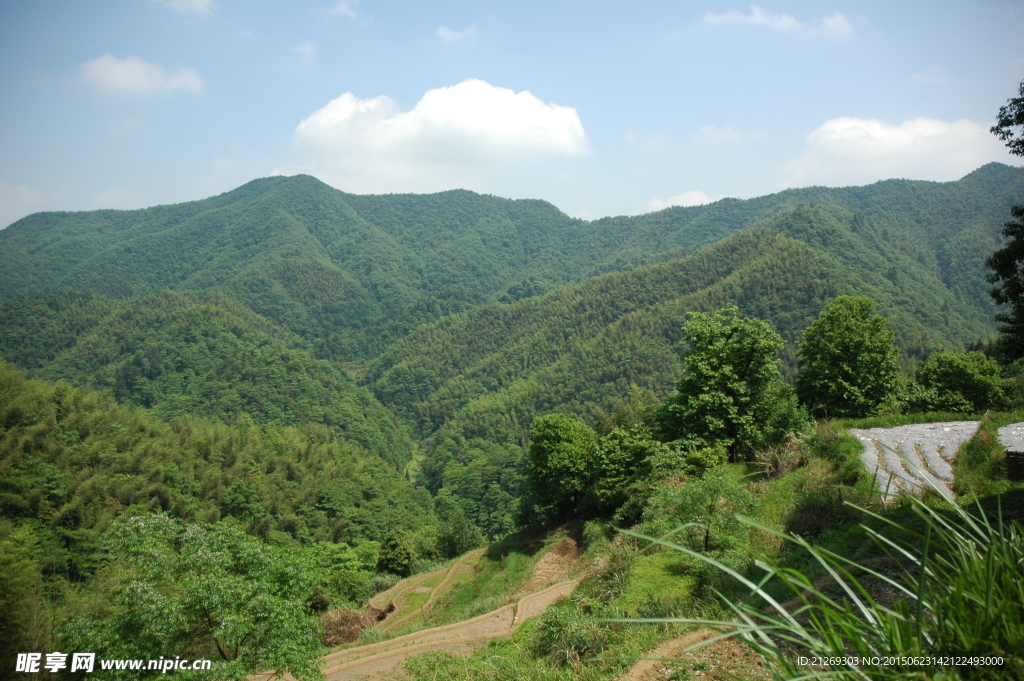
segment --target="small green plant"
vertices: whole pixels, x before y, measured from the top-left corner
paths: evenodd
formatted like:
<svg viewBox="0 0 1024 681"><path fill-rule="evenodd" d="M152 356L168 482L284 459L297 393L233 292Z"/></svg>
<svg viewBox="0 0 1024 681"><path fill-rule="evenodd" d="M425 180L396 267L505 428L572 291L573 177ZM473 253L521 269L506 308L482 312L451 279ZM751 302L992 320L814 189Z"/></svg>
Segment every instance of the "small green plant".
<svg viewBox="0 0 1024 681"><path fill-rule="evenodd" d="M592 584L595 597L602 603L609 603L619 597L627 588L635 557L635 551L627 546L614 546L599 571L589 580Z"/></svg>
<svg viewBox="0 0 1024 681"><path fill-rule="evenodd" d="M359 646L368 645L381 642L387 639L389 637L381 627L366 627L359 631L357 639Z"/></svg>
<svg viewBox="0 0 1024 681"><path fill-rule="evenodd" d="M549 609L542 617L535 633L534 650L539 654L547 656L555 666L567 666L580 667L584 659L600 654L605 649L605 634L599 621L583 614L578 608L568 605Z"/></svg>
<svg viewBox="0 0 1024 681"><path fill-rule="evenodd" d="M804 464L804 458L799 439L796 435L791 434L776 446L763 449L754 453L753 461L754 465L763 470L765 475L768 479L784 476Z"/></svg>

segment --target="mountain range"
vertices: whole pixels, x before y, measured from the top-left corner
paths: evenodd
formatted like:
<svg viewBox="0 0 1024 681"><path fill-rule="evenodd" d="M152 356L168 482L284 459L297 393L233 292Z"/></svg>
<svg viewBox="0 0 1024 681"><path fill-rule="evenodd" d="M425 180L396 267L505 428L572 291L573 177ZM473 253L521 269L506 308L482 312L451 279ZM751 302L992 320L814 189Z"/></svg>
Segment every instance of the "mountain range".
<svg viewBox="0 0 1024 681"><path fill-rule="evenodd" d="M890 180L863 187L793 189L749 200L725 199L707 205L589 221L572 218L545 201L506 199L459 190L429 195L360 196L336 190L309 176L263 178L208 200L130 211L31 214L0 232L0 356L38 378L108 390L116 400L151 410L157 418L196 417L279 426L322 425L400 469L413 460L428 473L429 488L461 493L481 527L498 502L514 496L530 423L539 414L558 410L594 422L637 389L662 399L678 378L680 330L687 314L737 303L742 314L769 320L786 342L780 364L787 380L797 372L796 343L828 299L847 294L871 296L895 333L905 370L935 350L959 349L995 334L985 259L996 249L1011 206L1024 200L1024 169L992 163L953 183Z"/></svg>

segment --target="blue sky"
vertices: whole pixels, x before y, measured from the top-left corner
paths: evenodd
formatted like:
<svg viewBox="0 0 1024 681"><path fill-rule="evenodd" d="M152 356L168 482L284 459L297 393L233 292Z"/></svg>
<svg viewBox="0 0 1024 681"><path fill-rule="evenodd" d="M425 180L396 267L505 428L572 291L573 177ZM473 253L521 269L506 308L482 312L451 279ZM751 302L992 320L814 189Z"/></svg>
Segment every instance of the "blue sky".
<svg viewBox="0 0 1024 681"><path fill-rule="evenodd" d="M864 184L892 177L950 181L991 160L1017 163L986 130L1024 76L1024 1L978 0L971 2L659 2L445 2L197 0L126 0L106 2L0 1L0 227L35 211L131 208L203 198L263 176L307 172L342 190L360 193L425 192L461 187L513 198L541 198L580 218L641 213L674 204L695 204L727 196L747 198L794 186Z"/></svg>

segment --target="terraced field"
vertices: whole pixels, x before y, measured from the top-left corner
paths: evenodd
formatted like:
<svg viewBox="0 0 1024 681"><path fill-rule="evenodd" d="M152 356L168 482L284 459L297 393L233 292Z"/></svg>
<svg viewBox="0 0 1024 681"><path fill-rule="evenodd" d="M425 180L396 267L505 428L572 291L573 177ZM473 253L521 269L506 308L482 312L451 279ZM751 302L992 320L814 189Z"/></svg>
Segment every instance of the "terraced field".
<svg viewBox="0 0 1024 681"><path fill-rule="evenodd" d="M892 428L850 429L850 434L858 438L864 446L861 458L868 473L872 475L880 492L887 497L898 496L901 491L916 494L926 489L934 490L949 500L953 500L953 467L959 448L973 437L979 425L978 421L956 421L902 426ZM1007 448L1024 446L1024 423L1015 423L999 429L998 434L1001 444Z"/></svg>
<svg viewBox="0 0 1024 681"><path fill-rule="evenodd" d="M850 429L849 433L865 444L861 457L867 471L874 477L876 485L884 496L895 497L902 491L915 494L930 488L952 501L953 466L959 447L972 438L978 427L978 421L959 421L901 426L893 428Z"/></svg>
<svg viewBox="0 0 1024 681"><path fill-rule="evenodd" d="M325 656L323 660L324 673L329 681L355 679L378 680L399 678L403 673L398 665L410 656L428 651L443 650L466 653L492 639L512 636L525 621L541 614L554 603L572 593L580 579L568 579L569 573L579 566L579 549L574 540L566 538L542 554L518 592L528 592L516 601L484 614L453 623L412 632L386 641L345 649ZM369 600L370 612L378 621L377 627L384 632L395 632L423 621L442 596L457 588L487 549L480 549L466 554L452 564L449 568L408 578ZM269 681L271 674L251 676L249 681Z"/></svg>

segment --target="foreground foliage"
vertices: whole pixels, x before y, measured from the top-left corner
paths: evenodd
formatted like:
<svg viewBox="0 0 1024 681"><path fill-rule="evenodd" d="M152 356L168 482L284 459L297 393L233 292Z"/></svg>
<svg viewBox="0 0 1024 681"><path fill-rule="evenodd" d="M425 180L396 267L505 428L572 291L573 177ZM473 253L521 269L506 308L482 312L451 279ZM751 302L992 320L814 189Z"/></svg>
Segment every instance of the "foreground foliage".
<svg viewBox="0 0 1024 681"><path fill-rule="evenodd" d="M865 562L859 563L795 536L786 537L812 556L831 579L816 582L798 570L765 561L758 563L763 575L755 580L688 547L656 539L665 546L711 564L744 584L756 599L728 603L736 620L680 620L733 630L723 635L741 637L757 650L776 678L887 679L974 679L1011 680L1024 676L1024 530L1018 521L1004 523L1001 515L971 514L957 507L945 512L912 497L907 499L923 529L915 529L871 513L894 533L863 527L901 569L896 577ZM796 605L785 606L765 588L770 579L785 584ZM830 658L832 662L810 666L797 660L801 658ZM895 593L895 601L879 597L879 585ZM773 534L777 531L748 519L748 525Z"/></svg>
<svg viewBox="0 0 1024 681"><path fill-rule="evenodd" d="M131 517L118 522L110 535L110 552L104 567L118 575L112 600L102 613L82 615L66 623L59 637L69 649L94 651L99 657L145 659L159 651L165 656L218 659L208 672L184 672L187 678L244 680L248 674L271 670L300 679L322 679L318 660L323 651L319 638L319 621L304 608L312 587L312 575L289 552L267 545L232 527L184 525L162 514L145 517ZM144 678L152 672L115 672L119 678Z"/></svg>

